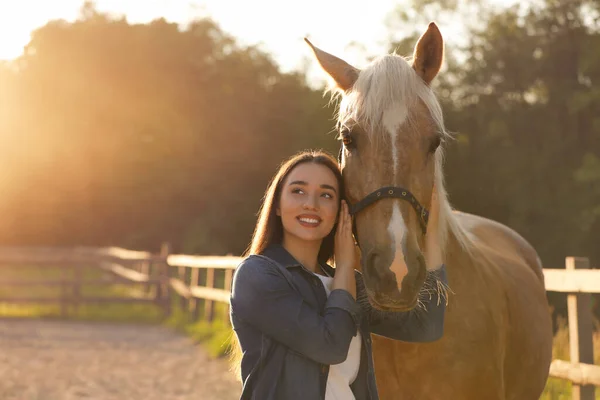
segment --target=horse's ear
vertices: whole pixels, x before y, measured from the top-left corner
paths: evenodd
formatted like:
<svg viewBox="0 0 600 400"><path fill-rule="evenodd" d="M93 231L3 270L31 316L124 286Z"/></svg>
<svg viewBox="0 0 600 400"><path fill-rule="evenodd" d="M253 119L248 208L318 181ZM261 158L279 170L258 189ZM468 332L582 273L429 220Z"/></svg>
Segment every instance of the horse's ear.
<svg viewBox="0 0 600 400"><path fill-rule="evenodd" d="M360 71L354 67L339 58L317 48L306 38L304 39L309 46L310 46L317 60L325 72L332 78L339 89L346 91L352 88L358 77Z"/></svg>
<svg viewBox="0 0 600 400"><path fill-rule="evenodd" d="M437 26L434 22L431 22L428 27L427 31L420 37L415 47L413 59L413 67L419 76L428 84L433 80L440 70L443 61L444 53L444 45L442 36Z"/></svg>

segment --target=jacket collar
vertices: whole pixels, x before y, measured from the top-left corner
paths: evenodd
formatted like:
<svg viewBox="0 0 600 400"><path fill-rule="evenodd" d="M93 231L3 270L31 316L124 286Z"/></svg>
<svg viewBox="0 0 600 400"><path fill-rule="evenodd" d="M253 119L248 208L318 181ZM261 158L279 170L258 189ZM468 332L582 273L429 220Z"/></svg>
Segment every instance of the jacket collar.
<svg viewBox="0 0 600 400"><path fill-rule="evenodd" d="M306 269L280 244L272 244L264 250L262 254L267 257L270 258L278 263L288 269L291 268L298 267ZM334 277L335 269L325 263L320 264L326 272Z"/></svg>

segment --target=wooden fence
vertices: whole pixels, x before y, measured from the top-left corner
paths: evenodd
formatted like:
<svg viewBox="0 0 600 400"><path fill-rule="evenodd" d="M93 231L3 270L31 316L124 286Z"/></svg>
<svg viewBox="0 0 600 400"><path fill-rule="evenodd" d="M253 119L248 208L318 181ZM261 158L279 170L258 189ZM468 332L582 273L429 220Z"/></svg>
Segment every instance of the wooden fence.
<svg viewBox="0 0 600 400"><path fill-rule="evenodd" d="M215 303L221 302L228 307L233 273L241 259L233 256L198 256L170 254L168 245L164 245L158 255L116 248L82 248L68 249L46 248L0 248L0 267L8 265L25 267L31 265L59 266L64 270L63 278L52 281L9 281L0 279L0 288L5 285L12 286L57 285L63 288L59 298L0 297L0 302L37 302L60 301L62 311L68 306L89 302L129 302L133 301L152 302L163 308L165 316L172 312L172 296L177 294L180 309L191 314L191 318L196 319L201 315L204 320L213 321L215 317ZM600 366L594 366L591 293L600 293L600 270L591 270L587 258L567 257L565 269L544 269L547 291L567 293L570 355L570 362L562 360L553 360L550 370L550 376L571 381L573 385L573 400L593 400L595 386L600 386ZM142 295L119 298L93 298L81 296L80 289L82 284L109 285L116 283L124 283L143 286ZM82 282L80 271L82 265L94 265L109 273L114 278ZM228 322L228 311L222 317ZM152 286L154 294L149 296Z"/></svg>
<svg viewBox="0 0 600 400"><path fill-rule="evenodd" d="M160 276L169 272L164 258L156 257L149 253L115 248L95 248L89 247L67 248L39 247L0 247L0 289L10 287L17 295L0 295L0 303L35 303L46 304L59 303L62 316L66 316L71 308L75 310L82 304L127 303L137 302L150 303L165 306L167 300L165 280ZM123 284L133 287L143 287L139 291L131 290L127 296L117 296L103 297L83 295L82 286L110 286L115 284ZM16 279L7 277L1 270L7 267L23 269L40 268L58 271L57 278ZM59 294L52 296L26 295L33 292L32 287L59 287ZM107 272L99 277L89 279L84 276L84 268L96 268ZM155 277L145 273L151 263L155 263L159 272Z"/></svg>
<svg viewBox="0 0 600 400"><path fill-rule="evenodd" d="M600 367L594 365L593 331L593 316L591 306L591 293L600 293L600 270L590 270L589 259L580 257L566 257L566 269L544 269L546 291L567 293L570 362L559 360L553 360L550 370L551 376L568 380L573 383L572 400L595 400L595 386L600 386Z"/></svg>
<svg viewBox="0 0 600 400"><path fill-rule="evenodd" d="M176 269L176 273L171 276L169 280L171 289L180 297L180 308L184 311L189 311L192 315L192 319L197 319L200 312L199 300L204 301L203 319L210 322L215 318L215 302L224 303L228 308L233 273L240 261L240 257L228 256L209 256L167 255L167 264ZM229 323L229 312L224 312L222 317ZM222 275L222 279L217 279L217 274ZM220 281L219 286L216 281Z"/></svg>
<svg viewBox="0 0 600 400"><path fill-rule="evenodd" d="M552 377L568 380L573 383L572 400L593 400L595 387L600 385L600 366L594 366L593 341L593 329L591 303L591 293L600 293L600 270L590 270L589 261L585 258L567 257L565 269L544 269L546 291L567 293L570 355L570 362L562 360L553 360L550 371ZM167 256L168 265L177 267L179 279L171 279L171 285L185 300L199 298L207 299L206 306L210 310L215 300L228 304L232 273L241 260L239 257L199 257L180 255ZM206 280L206 287L198 287L193 272L205 268L211 278ZM214 285L214 273L216 269L226 270L226 278L223 287L216 289ZM212 311L204 313L207 319L211 320L213 315ZM194 306L184 304L180 306L194 311ZM192 274L185 274L185 268L192 268Z"/></svg>

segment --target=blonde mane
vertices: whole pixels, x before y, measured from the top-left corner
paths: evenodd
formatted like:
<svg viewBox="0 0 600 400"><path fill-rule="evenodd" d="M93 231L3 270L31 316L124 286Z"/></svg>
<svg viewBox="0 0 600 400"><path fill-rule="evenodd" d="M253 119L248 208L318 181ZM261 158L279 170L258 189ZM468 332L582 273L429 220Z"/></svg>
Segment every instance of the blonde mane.
<svg viewBox="0 0 600 400"><path fill-rule="evenodd" d="M370 141L375 144L380 140L372 132L382 132L382 113L394 104L400 103L405 105L408 110L414 110L418 101L422 101L428 109L432 119L443 139L451 138L451 134L445 129L442 108L432 89L416 74L408 59L396 54L389 54L377 58L361 71L351 90L345 92L333 89L333 98L340 96L339 110L337 116L337 124L349 126L355 123L361 124L368 133ZM474 246L466 231L462 229L454 215L445 188L443 170L443 149L440 145L435 155L435 188L439 205L439 215L438 238L443 255L447 246L449 234L452 233L460 245L467 251ZM414 113L409 112L408 123L416 117Z"/></svg>

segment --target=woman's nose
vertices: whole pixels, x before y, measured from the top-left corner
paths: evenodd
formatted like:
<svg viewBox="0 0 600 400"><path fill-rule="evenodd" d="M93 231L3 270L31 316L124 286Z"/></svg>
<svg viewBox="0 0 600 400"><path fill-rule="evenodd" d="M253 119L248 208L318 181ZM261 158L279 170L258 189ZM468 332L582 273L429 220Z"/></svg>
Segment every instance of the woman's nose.
<svg viewBox="0 0 600 400"><path fill-rule="evenodd" d="M308 197L305 203L304 202L304 207L305 209L314 210L318 209L318 202L315 196L308 196Z"/></svg>

